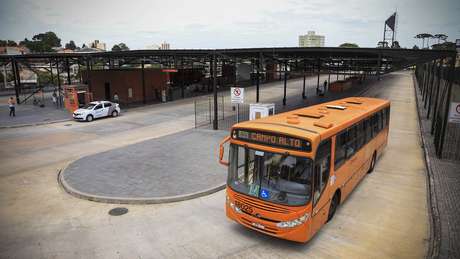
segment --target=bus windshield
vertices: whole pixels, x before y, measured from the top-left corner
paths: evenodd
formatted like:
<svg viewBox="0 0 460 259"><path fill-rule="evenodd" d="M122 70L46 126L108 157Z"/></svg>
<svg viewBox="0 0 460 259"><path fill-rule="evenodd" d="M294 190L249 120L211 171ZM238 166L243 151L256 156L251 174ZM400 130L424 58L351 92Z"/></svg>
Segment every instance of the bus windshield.
<svg viewBox="0 0 460 259"><path fill-rule="evenodd" d="M312 193L312 160L308 158L291 156L286 154L274 153L247 148L233 144L231 144L230 149L228 185L235 191L279 204L295 206L305 205L310 201Z"/></svg>

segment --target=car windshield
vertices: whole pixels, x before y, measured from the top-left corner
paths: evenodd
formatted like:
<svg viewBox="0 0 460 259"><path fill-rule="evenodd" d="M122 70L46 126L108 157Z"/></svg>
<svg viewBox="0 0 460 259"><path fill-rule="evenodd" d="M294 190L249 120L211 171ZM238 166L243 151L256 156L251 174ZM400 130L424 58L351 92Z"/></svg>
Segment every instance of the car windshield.
<svg viewBox="0 0 460 259"><path fill-rule="evenodd" d="M94 108L95 105L96 107L96 104L90 103L86 104L84 107L83 105L83 109L87 109L90 110Z"/></svg>
<svg viewBox="0 0 460 259"><path fill-rule="evenodd" d="M273 153L247 148L233 144L230 144L230 161L228 181L228 185L235 191L279 204L296 206L305 205L310 201L312 193L312 160L308 158L291 156L286 154Z"/></svg>

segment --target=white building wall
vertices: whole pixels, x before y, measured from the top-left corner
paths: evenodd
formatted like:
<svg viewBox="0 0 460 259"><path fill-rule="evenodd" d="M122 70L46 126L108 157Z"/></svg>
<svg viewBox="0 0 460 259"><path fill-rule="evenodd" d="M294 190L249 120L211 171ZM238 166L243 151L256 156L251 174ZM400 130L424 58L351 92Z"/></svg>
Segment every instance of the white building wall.
<svg viewBox="0 0 460 259"><path fill-rule="evenodd" d="M310 31L305 35L300 35L299 38L299 47L324 47L325 43L325 36L321 35L316 35L314 31Z"/></svg>

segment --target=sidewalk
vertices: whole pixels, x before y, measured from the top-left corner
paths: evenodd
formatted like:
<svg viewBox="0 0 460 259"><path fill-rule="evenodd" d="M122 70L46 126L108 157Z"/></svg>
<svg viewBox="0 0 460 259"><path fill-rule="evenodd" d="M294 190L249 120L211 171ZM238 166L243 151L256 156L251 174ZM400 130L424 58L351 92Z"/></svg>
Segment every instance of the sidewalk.
<svg viewBox="0 0 460 259"><path fill-rule="evenodd" d="M52 105L45 105L45 107L41 107L30 104L23 104L19 105L16 105L16 117L9 117L9 109L8 105L0 105L0 128L6 128L28 126L59 122L70 120L72 119L71 114L66 110L62 108L57 108Z"/></svg>
<svg viewBox="0 0 460 259"><path fill-rule="evenodd" d="M429 199L432 219L430 251L428 251L427 258L460 258L460 217L458 216L460 213L460 162L456 161L442 160L437 158L433 141L433 137L430 133L431 129L431 120L426 120L426 111L423 106L422 97L416 88L415 92L417 99L421 136L423 141L429 181ZM417 84L415 78L413 83Z"/></svg>

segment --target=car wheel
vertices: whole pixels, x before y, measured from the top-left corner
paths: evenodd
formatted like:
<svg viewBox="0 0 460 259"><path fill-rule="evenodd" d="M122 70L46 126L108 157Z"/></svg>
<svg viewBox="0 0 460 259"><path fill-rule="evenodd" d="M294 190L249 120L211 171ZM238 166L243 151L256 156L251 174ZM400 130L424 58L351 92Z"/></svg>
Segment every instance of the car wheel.
<svg viewBox="0 0 460 259"><path fill-rule="evenodd" d="M94 117L92 115L88 115L86 118L86 121L89 122L93 121Z"/></svg>
<svg viewBox="0 0 460 259"><path fill-rule="evenodd" d="M112 117L117 117L118 116L118 112L117 111L113 111L111 114Z"/></svg>
<svg viewBox="0 0 460 259"><path fill-rule="evenodd" d="M372 173L374 169L376 161L376 152L374 152L371 162L368 172L368 174Z"/></svg>
<svg viewBox="0 0 460 259"><path fill-rule="evenodd" d="M336 193L331 201L330 208L329 207L328 217L327 221L329 222L333 217L335 213L340 202L339 194L337 193Z"/></svg>

